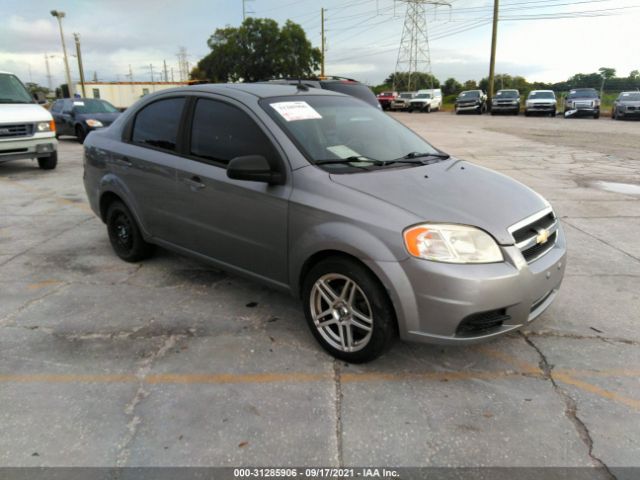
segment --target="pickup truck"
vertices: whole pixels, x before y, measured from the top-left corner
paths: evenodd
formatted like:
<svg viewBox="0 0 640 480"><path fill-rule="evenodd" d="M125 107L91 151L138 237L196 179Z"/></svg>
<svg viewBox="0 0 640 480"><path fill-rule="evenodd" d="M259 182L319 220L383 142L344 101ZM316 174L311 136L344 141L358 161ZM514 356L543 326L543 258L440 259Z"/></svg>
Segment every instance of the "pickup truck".
<svg viewBox="0 0 640 480"><path fill-rule="evenodd" d="M396 99L392 102L390 106L391 110L407 110L410 100L415 97L415 92L401 92Z"/></svg>
<svg viewBox="0 0 640 480"><path fill-rule="evenodd" d="M487 108L486 102L487 98L486 94L481 90L467 90L460 93L456 99L455 104L455 113L459 114L463 112L471 112L479 114L486 112Z"/></svg>
<svg viewBox="0 0 640 480"><path fill-rule="evenodd" d="M418 90L415 96L409 102L408 109L409 113L415 111L426 112L428 113L434 110L440 110L442 106L442 94L441 89L425 89L421 90Z"/></svg>
<svg viewBox="0 0 640 480"><path fill-rule="evenodd" d="M399 93L389 91L387 92L383 92L377 95L377 99L380 105L383 110L387 110L391 108L392 103L397 97Z"/></svg>
<svg viewBox="0 0 640 480"><path fill-rule="evenodd" d="M55 135L55 124L51 115L47 110L37 103L20 80L12 73L0 71L0 163L23 159L37 159L39 167L46 170L54 169L57 164L57 149L58 145Z"/></svg>

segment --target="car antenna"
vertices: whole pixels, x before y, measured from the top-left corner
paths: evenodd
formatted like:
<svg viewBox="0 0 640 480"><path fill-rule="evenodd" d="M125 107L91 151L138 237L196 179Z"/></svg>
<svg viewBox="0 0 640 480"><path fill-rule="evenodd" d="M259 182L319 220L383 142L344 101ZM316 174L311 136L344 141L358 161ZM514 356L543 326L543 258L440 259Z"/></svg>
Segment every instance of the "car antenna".
<svg viewBox="0 0 640 480"><path fill-rule="evenodd" d="M298 77L298 82L296 86L298 90L307 91L310 89L305 85L302 82L300 77Z"/></svg>

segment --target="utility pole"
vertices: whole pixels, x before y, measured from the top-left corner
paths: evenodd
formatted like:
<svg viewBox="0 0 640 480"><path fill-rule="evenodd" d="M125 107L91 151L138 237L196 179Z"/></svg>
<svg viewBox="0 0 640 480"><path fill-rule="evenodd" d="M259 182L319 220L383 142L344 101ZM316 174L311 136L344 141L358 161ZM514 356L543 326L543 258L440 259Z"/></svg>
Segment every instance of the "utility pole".
<svg viewBox="0 0 640 480"><path fill-rule="evenodd" d="M128 80L131 82L133 82L133 75L131 66L129 63L128 68L129 66L129 71L128 75L125 76L130 79Z"/></svg>
<svg viewBox="0 0 640 480"><path fill-rule="evenodd" d="M171 82L174 82L174 71L173 67L170 68L171 76Z"/></svg>
<svg viewBox="0 0 640 480"><path fill-rule="evenodd" d="M164 81L167 82L168 82L168 72L167 67L166 60L163 60L164 68Z"/></svg>
<svg viewBox="0 0 640 480"><path fill-rule="evenodd" d="M325 46L326 40L325 36L324 19L324 8L321 8L321 71L320 76L323 77L325 76Z"/></svg>
<svg viewBox="0 0 640 480"><path fill-rule="evenodd" d="M243 23L245 19L246 20L248 14L254 14L255 12L253 11L247 10L246 5L246 3L254 0L242 0L243 19Z"/></svg>
<svg viewBox="0 0 640 480"><path fill-rule="evenodd" d="M487 101L490 109L492 103L492 99L494 95L495 67L497 36L498 19L499 11L499 0L494 0L493 21L491 51L488 92L487 93L488 96Z"/></svg>
<svg viewBox="0 0 640 480"><path fill-rule="evenodd" d="M150 70L151 80L152 84L154 81L153 66L151 63L149 66Z"/></svg>
<svg viewBox="0 0 640 480"><path fill-rule="evenodd" d="M51 15L57 18L59 25L62 46L63 48L63 55L65 67L66 81L67 81L69 97L73 97L74 90L72 85L70 72L63 30L62 24L62 20L65 16L65 12L55 10L51 10Z"/></svg>
<svg viewBox="0 0 640 480"><path fill-rule="evenodd" d="M44 56L45 60L45 63L47 75L46 74L49 91L50 90L51 91L53 87L52 84L52 76L50 72L49 58L50 58L48 54L46 52Z"/></svg>
<svg viewBox="0 0 640 480"><path fill-rule="evenodd" d="M80 80L82 92L82 97L86 99L86 94L84 74L81 53L80 39L78 33L73 33L76 47L76 51L78 62Z"/></svg>

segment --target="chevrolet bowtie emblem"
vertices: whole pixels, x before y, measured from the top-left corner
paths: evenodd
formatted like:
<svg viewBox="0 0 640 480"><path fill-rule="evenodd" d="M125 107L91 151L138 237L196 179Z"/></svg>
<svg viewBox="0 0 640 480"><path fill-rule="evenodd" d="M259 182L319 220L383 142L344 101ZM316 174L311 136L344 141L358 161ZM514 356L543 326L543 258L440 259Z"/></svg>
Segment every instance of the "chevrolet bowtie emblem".
<svg viewBox="0 0 640 480"><path fill-rule="evenodd" d="M538 234L536 238L536 243L539 244L543 244L547 242L549 237L549 231L545 229L538 229Z"/></svg>

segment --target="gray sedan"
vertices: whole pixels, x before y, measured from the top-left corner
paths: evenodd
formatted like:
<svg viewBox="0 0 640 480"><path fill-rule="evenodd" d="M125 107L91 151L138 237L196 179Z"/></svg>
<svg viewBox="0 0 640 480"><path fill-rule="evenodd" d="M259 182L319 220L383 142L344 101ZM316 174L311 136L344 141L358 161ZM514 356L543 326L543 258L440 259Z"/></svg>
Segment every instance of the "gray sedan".
<svg viewBox="0 0 640 480"><path fill-rule="evenodd" d="M85 186L92 209L105 222L113 249L124 261L139 261L152 255L155 244L300 297L307 321L315 338L330 354L350 362L365 362L383 354L398 334L403 340L444 344L466 344L489 339L524 326L535 319L554 301L564 275L566 247L563 231L547 200L513 179L445 154L387 115L357 99L334 92L300 86L253 84L196 85L149 95L130 108L110 127L91 134L85 144Z"/></svg>
<svg viewBox="0 0 640 480"><path fill-rule="evenodd" d="M612 110L612 119L635 118L640 118L640 92L628 91L630 92L621 92L614 102Z"/></svg>

